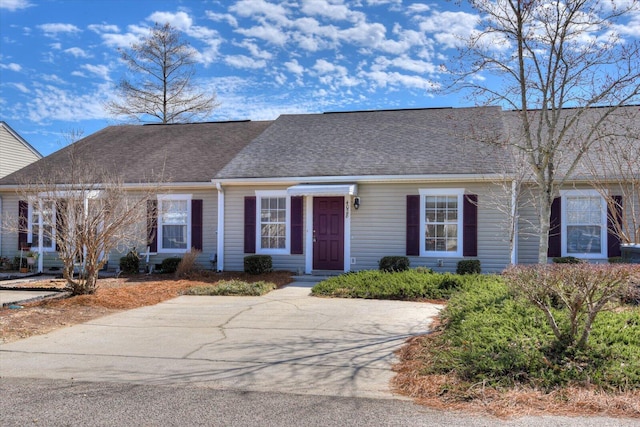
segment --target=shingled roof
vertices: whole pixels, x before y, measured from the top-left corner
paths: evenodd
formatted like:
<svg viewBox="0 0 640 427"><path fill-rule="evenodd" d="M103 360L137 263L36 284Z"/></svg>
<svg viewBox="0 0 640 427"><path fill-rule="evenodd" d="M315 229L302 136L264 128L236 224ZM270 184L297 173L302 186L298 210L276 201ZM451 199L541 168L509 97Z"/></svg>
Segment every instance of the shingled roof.
<svg viewBox="0 0 640 427"><path fill-rule="evenodd" d="M457 174L476 174L504 172L504 165L509 164L504 150L480 143L480 140L500 138L504 127L501 107L476 107L472 108L459 108L396 110L294 115L282 115L216 175L216 179L255 178L345 176L379 176Z"/></svg>
<svg viewBox="0 0 640 427"><path fill-rule="evenodd" d="M75 157L86 158L105 167L111 167L117 171L125 183L149 182L163 170L164 181L177 182L210 182L214 175L251 141L266 129L273 122L267 121L244 121L242 122L220 122L185 124L124 125L108 127L84 138L0 180L0 185L9 185L27 182L30 176L37 176L49 170L63 170L69 161L69 156L72 152Z"/></svg>

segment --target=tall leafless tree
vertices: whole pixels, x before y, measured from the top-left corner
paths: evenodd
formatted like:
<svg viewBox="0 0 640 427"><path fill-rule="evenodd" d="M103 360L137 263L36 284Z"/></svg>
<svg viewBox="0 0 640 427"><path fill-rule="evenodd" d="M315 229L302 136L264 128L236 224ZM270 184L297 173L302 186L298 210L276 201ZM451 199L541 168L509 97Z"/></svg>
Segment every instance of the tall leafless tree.
<svg viewBox="0 0 640 427"><path fill-rule="evenodd" d="M132 44L130 50L121 52L122 59L127 65L130 72L129 77L120 81L116 88L117 99L106 103L106 110L116 116L123 116L134 121L145 122L158 121L164 124L170 123L194 121L208 117L216 106L216 95L194 85L193 80L195 73L195 50L182 39L178 30L167 23L163 25L157 24L150 30L150 34L138 43Z"/></svg>
<svg viewBox="0 0 640 427"><path fill-rule="evenodd" d="M455 76L452 87L467 91L476 102L482 104L499 104L516 112L519 133L503 144L524 154L532 174L538 206L539 235L538 258L540 263L547 263L547 255L551 205L559 190L574 173L582 157L598 138L598 130L621 106L638 102L640 91L640 42L636 39L625 39L620 26L640 11L640 1L584 0L469 0L470 5L480 14L479 29L467 40L459 61L448 70Z"/></svg>

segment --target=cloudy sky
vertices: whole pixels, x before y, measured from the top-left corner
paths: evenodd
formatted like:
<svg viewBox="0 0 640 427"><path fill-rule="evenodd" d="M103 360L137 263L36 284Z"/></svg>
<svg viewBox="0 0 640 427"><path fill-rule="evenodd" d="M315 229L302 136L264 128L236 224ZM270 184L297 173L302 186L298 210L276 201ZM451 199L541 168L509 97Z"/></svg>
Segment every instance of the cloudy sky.
<svg viewBox="0 0 640 427"><path fill-rule="evenodd" d="M47 0L0 0L0 117L45 156L66 144L65 136L74 131L87 135L116 122L105 112L103 105L127 70L119 58L118 48L127 48L156 23L172 23L197 52L196 82L202 87L216 92L220 106L210 120L271 120L281 114L315 112L472 105L471 101L458 96L437 94L444 78L441 65L454 60L459 42L477 25L477 16L462 2L430 0Z"/></svg>

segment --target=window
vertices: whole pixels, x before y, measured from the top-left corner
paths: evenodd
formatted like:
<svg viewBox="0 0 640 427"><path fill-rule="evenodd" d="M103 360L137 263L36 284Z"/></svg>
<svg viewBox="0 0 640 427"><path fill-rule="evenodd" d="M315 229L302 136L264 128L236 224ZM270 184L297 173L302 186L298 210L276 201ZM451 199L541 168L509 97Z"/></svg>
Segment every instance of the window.
<svg viewBox="0 0 640 427"><path fill-rule="evenodd" d="M563 256L576 256L585 258L605 256L607 232L607 209L604 199L595 191L586 191L572 190L562 192L562 222Z"/></svg>
<svg viewBox="0 0 640 427"><path fill-rule="evenodd" d="M288 253L289 249L289 236L287 230L289 229L290 207L290 199L285 192L275 191L256 192L257 207L256 211L257 215L258 230L257 242L258 252L263 253Z"/></svg>
<svg viewBox="0 0 640 427"><path fill-rule="evenodd" d="M423 238L420 249L423 256L462 256L462 210L464 189L441 189L433 190L421 189L420 194L420 210L423 214L420 225Z"/></svg>
<svg viewBox="0 0 640 427"><path fill-rule="evenodd" d="M54 234L55 232L55 205L53 201L41 201L29 204L29 232L27 241L32 244L32 249L39 250L39 238L40 230L42 230L42 250L49 251L55 250Z"/></svg>
<svg viewBox="0 0 640 427"><path fill-rule="evenodd" d="M191 212L191 195L170 195L168 196L160 196L158 203L158 231L159 252L186 252L191 246L190 224Z"/></svg>

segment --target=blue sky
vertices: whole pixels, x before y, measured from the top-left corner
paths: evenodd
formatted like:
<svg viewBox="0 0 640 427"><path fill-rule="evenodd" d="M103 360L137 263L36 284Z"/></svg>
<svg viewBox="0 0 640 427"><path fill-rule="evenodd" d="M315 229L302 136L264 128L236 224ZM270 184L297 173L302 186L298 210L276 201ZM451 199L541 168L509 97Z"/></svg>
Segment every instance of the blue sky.
<svg viewBox="0 0 640 427"><path fill-rule="evenodd" d="M215 91L220 105L209 120L272 120L280 114L359 110L473 105L462 97L439 95L435 91L443 81L441 65L453 60L460 42L477 25L477 18L469 8L450 1L388 0L76 0L0 0L0 117L45 156L67 144L64 136L75 130L88 135L117 122L105 112L103 105L113 93L113 88L127 70L119 58L118 48L127 48L156 23L172 23L197 52L196 82L204 89Z"/></svg>

